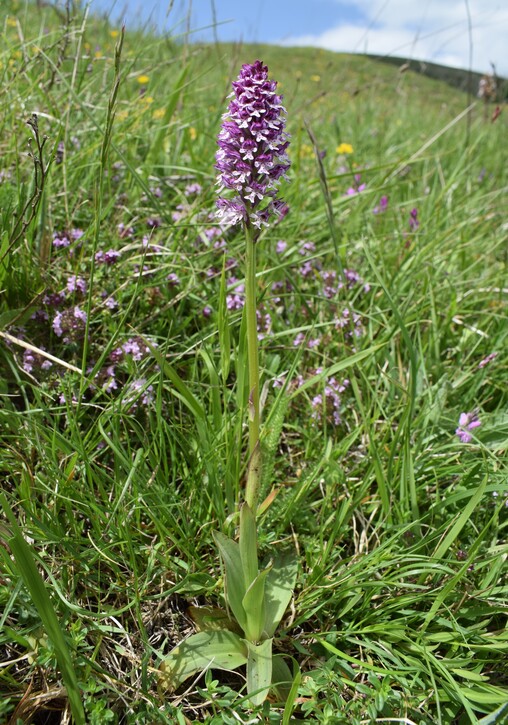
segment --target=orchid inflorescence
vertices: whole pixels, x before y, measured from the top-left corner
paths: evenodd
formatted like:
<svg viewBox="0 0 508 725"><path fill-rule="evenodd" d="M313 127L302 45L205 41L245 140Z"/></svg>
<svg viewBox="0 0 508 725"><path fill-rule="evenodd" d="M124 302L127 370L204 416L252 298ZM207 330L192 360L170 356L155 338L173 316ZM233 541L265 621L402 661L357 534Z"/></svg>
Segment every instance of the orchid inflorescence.
<svg viewBox="0 0 508 725"><path fill-rule="evenodd" d="M219 172L218 176L219 194L228 191L236 192L232 199L221 195L217 202L217 217L226 223L235 224L241 222L250 223L255 227L267 226L272 215L283 216L288 209L283 201L277 198L277 187L281 179L285 177L290 164L286 152L290 139L285 130L285 110L282 104L282 97L276 93L277 82L268 79L268 69L257 59L252 65L248 64L243 65L237 81L233 82L233 97L225 114L218 138L219 149L216 155L216 167Z"/></svg>

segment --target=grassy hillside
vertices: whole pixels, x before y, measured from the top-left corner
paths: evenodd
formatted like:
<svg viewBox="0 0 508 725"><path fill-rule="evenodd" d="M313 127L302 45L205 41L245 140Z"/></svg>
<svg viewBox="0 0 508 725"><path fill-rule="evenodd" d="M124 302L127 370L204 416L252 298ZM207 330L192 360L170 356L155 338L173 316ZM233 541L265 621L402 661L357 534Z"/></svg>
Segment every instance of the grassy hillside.
<svg viewBox="0 0 508 725"><path fill-rule="evenodd" d="M507 325L506 107L494 122L480 104L442 82L368 58L304 48L237 45L186 45L179 39L125 32L79 11L64 13L18 0L6 0L1 32L0 311L0 722L180 723L297 722L352 724L383 722L454 725L504 723L508 712L506 543L508 491L505 454L508 444ZM290 213L264 231L257 244L258 329L261 369L263 475L258 535L259 551L267 561L278 551L297 551L298 571L295 593L274 638L292 673L287 699L275 692L259 707L248 704L244 670L198 672L174 691L161 674L161 661L200 625L195 606L224 607L224 580L212 532L236 533L247 471L249 389L246 370L245 239L240 227L220 225L215 215L216 138L232 85L243 63L262 58L283 94L289 132L290 182L280 186Z"/></svg>
<svg viewBox="0 0 508 725"><path fill-rule="evenodd" d="M402 58L393 56L385 56L379 57L373 56L383 62L402 68L407 68L431 78L443 81L452 87L461 90L474 96L477 94L480 81L484 73L472 72L464 69L446 66L434 63ZM502 77L497 77L497 100L506 100L508 89L508 80ZM485 73L492 73L492 68L486 68Z"/></svg>

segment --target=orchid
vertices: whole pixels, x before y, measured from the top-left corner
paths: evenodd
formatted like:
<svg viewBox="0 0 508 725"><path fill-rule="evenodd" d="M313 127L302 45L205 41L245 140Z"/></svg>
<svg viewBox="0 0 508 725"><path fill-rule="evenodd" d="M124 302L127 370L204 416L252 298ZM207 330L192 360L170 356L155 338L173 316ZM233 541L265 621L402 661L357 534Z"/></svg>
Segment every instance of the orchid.
<svg viewBox="0 0 508 725"><path fill-rule="evenodd" d="M223 116L223 122L218 137L218 150L216 156L216 168L219 172L217 181L220 196L217 202L217 217L228 224L244 223L255 227L268 226L270 219L273 215L282 216L285 210L285 203L277 197L278 186L282 178L287 178L286 173L290 166L286 151L290 141L285 129L285 110L282 104L282 97L276 93L276 82L268 79L268 69L257 59L252 65L245 64L233 86L232 98L227 111ZM232 199L228 192L233 192Z"/></svg>
<svg viewBox="0 0 508 725"><path fill-rule="evenodd" d="M290 167L286 152L290 139L286 133L282 98L276 92L276 82L269 79L267 67L257 60L251 65L243 65L238 78L233 84L232 99L219 131L216 164L220 197L217 201L217 215L222 224L243 224L246 239L245 284L238 284L234 276L227 281L229 289L225 301L226 310L244 309L247 346L249 391L248 408L249 448L246 485L238 516L238 540L230 538L221 532L214 532L214 539L224 566L226 612L208 607L194 608L193 617L199 630L179 644L162 663L161 687L176 689L183 680L208 667L229 670L246 665L248 697L253 706L261 704L271 691L284 701L294 677L283 657L272 652L274 634L292 597L296 580L297 562L295 554L275 555L265 566L260 566L257 542L257 521L262 465L261 443L260 372L257 341L271 322L256 306L256 246L262 226L267 227L274 217L279 220L287 213L288 207L278 196L278 186Z"/></svg>

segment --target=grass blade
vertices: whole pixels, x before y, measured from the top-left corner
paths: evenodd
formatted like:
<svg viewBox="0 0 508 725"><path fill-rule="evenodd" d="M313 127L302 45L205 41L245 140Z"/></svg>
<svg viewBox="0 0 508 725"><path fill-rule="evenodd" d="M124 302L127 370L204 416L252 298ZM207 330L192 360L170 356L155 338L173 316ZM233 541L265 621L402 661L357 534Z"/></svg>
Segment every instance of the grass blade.
<svg viewBox="0 0 508 725"><path fill-rule="evenodd" d="M7 540L16 562L19 573L31 597L33 603L36 608L48 636L52 641L60 670L67 692L71 709L76 725L85 725L85 716L77 677L69 648L45 584L38 570L32 549L26 542L9 505L3 494L0 494L0 502L11 527L12 536Z"/></svg>

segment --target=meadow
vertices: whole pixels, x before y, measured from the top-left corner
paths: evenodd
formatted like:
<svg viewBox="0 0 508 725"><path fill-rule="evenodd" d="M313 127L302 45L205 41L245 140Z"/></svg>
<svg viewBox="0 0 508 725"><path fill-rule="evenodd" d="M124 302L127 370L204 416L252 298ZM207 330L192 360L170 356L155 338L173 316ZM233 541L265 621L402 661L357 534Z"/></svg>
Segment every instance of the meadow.
<svg viewBox="0 0 508 725"><path fill-rule="evenodd" d="M64 10L22 0L6 0L0 40L1 105L0 244L0 723L277 723L453 725L508 723L507 565L508 323L507 108L490 106L448 84L365 57L304 48L193 43L191 39L115 27L69 2ZM198 608L207 606L213 620L224 607L224 573L213 532L235 538L248 469L249 386L245 302L245 236L216 217L217 134L241 65L262 59L285 99L291 167L279 190L290 211L261 232L256 245L257 338L259 342L262 470L257 525L259 554L268 561L275 550L296 552L296 587L273 638L292 675L284 698L273 692L259 704L248 698L242 666L227 672L207 666L174 688L164 679L161 662L203 623Z"/></svg>

